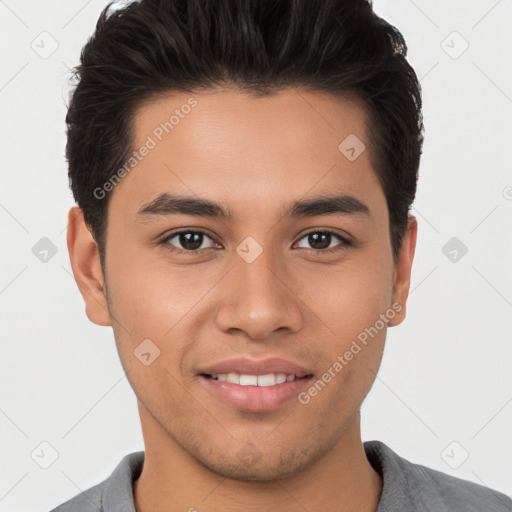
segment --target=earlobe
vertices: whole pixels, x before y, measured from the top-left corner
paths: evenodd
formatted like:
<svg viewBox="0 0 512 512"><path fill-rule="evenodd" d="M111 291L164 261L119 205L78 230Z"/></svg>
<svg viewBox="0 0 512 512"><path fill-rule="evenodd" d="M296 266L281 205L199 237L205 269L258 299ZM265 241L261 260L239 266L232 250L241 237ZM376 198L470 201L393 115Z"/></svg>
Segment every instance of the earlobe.
<svg viewBox="0 0 512 512"><path fill-rule="evenodd" d="M98 247L84 220L83 211L76 206L71 208L68 215L67 244L73 274L85 303L87 316L91 322L103 326L108 326L112 325L108 309L104 285L104 277L101 267Z"/></svg>
<svg viewBox="0 0 512 512"><path fill-rule="evenodd" d="M417 223L416 218L410 215L408 219L408 226L403 238L398 258L395 264L394 281L392 297L392 304L397 313L393 319L389 322L388 326L394 326L402 323L406 315L406 304L409 293L412 267L415 251L417 236Z"/></svg>

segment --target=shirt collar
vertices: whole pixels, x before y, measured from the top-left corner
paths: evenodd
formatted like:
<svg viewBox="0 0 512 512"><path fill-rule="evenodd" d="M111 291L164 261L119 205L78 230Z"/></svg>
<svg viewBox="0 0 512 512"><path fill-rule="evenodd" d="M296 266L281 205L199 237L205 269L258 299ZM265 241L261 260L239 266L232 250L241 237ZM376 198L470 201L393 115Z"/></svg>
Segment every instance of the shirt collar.
<svg viewBox="0 0 512 512"><path fill-rule="evenodd" d="M140 475L143 467L144 459L144 451L138 451L125 456L108 479L104 488L102 498L102 512L136 512L133 493L133 484Z"/></svg>

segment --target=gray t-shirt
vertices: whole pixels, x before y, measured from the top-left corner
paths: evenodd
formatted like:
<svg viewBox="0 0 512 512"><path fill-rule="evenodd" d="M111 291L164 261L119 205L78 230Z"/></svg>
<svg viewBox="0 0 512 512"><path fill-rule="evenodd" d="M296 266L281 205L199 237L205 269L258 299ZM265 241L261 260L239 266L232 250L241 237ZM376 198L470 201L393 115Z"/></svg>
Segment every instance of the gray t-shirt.
<svg viewBox="0 0 512 512"><path fill-rule="evenodd" d="M382 495L376 512L396 512L400 511L423 512L512 512L512 499L504 494L480 485L442 473L424 466L412 463L401 457L381 441L365 441L364 447L367 458L373 467L381 476L383 480ZM50 512L136 512L133 497L133 483L140 475L144 460L144 452L140 451L125 456L109 478L54 509Z"/></svg>

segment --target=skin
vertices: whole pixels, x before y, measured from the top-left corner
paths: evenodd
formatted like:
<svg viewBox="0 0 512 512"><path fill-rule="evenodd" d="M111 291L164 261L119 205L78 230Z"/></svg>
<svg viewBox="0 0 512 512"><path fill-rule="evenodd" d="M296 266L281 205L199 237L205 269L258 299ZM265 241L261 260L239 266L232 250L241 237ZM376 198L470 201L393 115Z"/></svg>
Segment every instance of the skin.
<svg viewBox="0 0 512 512"><path fill-rule="evenodd" d="M360 434L360 408L377 375L387 334L385 326L306 406L294 399L272 412L256 413L239 410L217 399L201 384L197 369L238 355L253 358L282 357L307 366L318 379L349 348L353 340L396 303L403 307L386 326L395 326L404 321L418 223L411 215L397 262L392 259L386 200L371 163L366 113L362 104L324 94L287 88L276 95L258 98L237 90L219 89L194 94L176 93L146 103L138 111L134 122L135 148L140 148L155 128L193 95L199 104L114 188L109 202L105 273L101 269L98 248L77 206L69 211L68 246L73 272L84 299L88 318L98 325L112 325L122 365L137 396L146 453L144 468L133 489L138 512L209 511L329 510L374 512L377 508L383 483L366 458ZM163 192L205 198L230 208L235 218L229 222L189 215L137 217L138 210ZM351 194L369 206L371 215L323 215L307 218L279 218L284 204L335 192ZM173 248L185 250L178 237L164 239L180 228L201 228L208 232L198 253L181 255L169 251ZM307 233L325 230L344 236L352 243L347 246L333 235L329 246L341 249L331 254L316 254ZM351 132L366 144L366 150L352 163L337 148ZM147 367L133 354L136 347L147 337L159 348L160 356ZM249 235L264 249L257 259L249 264L237 254L236 247Z"/></svg>

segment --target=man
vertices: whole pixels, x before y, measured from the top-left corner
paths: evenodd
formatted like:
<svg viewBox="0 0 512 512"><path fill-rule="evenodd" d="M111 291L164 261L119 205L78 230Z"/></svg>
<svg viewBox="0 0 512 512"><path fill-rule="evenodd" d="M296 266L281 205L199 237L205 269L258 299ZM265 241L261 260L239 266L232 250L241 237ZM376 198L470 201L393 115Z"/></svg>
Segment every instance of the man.
<svg viewBox="0 0 512 512"><path fill-rule="evenodd" d="M365 0L142 0L115 11L103 10L94 36L84 48L67 119L69 178L77 204L69 213L68 244L73 271L92 323L112 326L122 364L137 398L146 451L125 456L110 478L54 510L59 511L151 512L202 511L334 510L346 512L437 511L512 511L512 501L502 493L408 462L380 441L361 442L360 408L375 379L383 352L387 329L404 321L418 224L408 210L414 199L423 138L420 89L415 73L406 60L406 45L399 31L375 15Z"/></svg>

